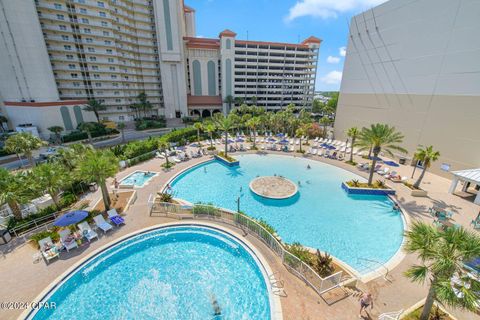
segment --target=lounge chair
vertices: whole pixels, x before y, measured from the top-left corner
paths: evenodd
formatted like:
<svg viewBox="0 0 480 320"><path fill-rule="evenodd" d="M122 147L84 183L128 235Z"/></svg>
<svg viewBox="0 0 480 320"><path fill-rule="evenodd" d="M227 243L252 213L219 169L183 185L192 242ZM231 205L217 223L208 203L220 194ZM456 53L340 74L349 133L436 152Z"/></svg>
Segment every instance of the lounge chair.
<svg viewBox="0 0 480 320"><path fill-rule="evenodd" d="M390 178L395 177L399 174L395 171L392 171L390 172L384 175L386 176L383 176L387 179L392 179Z"/></svg>
<svg viewBox="0 0 480 320"><path fill-rule="evenodd" d="M75 238L71 233L69 229L64 229L57 233L60 235L60 241L63 246L67 251L68 252L72 249L78 248L78 245Z"/></svg>
<svg viewBox="0 0 480 320"><path fill-rule="evenodd" d="M389 171L389 168L387 167L384 168L377 171L378 174L384 176L382 175L386 175Z"/></svg>
<svg viewBox="0 0 480 320"><path fill-rule="evenodd" d="M101 214L99 215L98 215L93 218L98 228L99 228L105 233L113 228L112 225L105 221L105 220Z"/></svg>
<svg viewBox="0 0 480 320"><path fill-rule="evenodd" d="M38 241L38 242L42 256L45 260L47 264L53 259L59 257L59 252L57 248L53 243L51 238L47 237Z"/></svg>
<svg viewBox="0 0 480 320"><path fill-rule="evenodd" d="M115 208L111 209L112 210L107 211L108 216L112 223L113 223L117 226L122 225L120 224L125 224L124 218L119 215Z"/></svg>
<svg viewBox="0 0 480 320"><path fill-rule="evenodd" d="M295 151L295 147L293 146L294 145L290 146L290 150L289 148L290 152L294 152Z"/></svg>
<svg viewBox="0 0 480 320"><path fill-rule="evenodd" d="M95 238L99 239L98 238L98 234L94 231L91 228L89 224L85 221L81 223L77 225L77 226L81 233L87 240L89 242Z"/></svg>
<svg viewBox="0 0 480 320"><path fill-rule="evenodd" d="M480 229L480 220L476 219L478 220L473 220L471 221L471 225L472 225L474 229Z"/></svg>

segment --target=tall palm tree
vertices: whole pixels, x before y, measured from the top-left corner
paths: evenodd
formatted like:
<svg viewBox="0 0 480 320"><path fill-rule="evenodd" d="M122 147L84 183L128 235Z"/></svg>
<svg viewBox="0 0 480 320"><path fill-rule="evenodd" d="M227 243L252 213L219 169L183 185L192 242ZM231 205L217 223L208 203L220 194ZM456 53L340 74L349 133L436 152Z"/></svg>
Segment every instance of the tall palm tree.
<svg viewBox="0 0 480 320"><path fill-rule="evenodd" d="M126 127L126 124L124 122L120 122L117 124L117 128L120 129L122 138L122 143L125 143L125 138L124 131Z"/></svg>
<svg viewBox="0 0 480 320"><path fill-rule="evenodd" d="M193 126L197 131L197 141L199 145L200 143L200 131L204 130L204 127L202 123L201 122L197 122L193 124Z"/></svg>
<svg viewBox="0 0 480 320"><path fill-rule="evenodd" d="M229 131L233 129L235 126L235 122L231 119L233 119L231 115L226 117L221 114L217 113L215 117L214 118L214 122L216 126L219 130L223 132L224 136L225 143L225 147L224 152L226 157L227 156L228 146L228 135Z"/></svg>
<svg viewBox="0 0 480 320"><path fill-rule="evenodd" d="M109 178L114 176L119 171L119 161L110 150L106 151L90 149L86 153L84 159L79 164L77 171L78 177L87 182L95 182L100 186L104 204L106 210L110 210L110 198L108 192L106 181Z"/></svg>
<svg viewBox="0 0 480 320"><path fill-rule="evenodd" d="M299 138L300 141L299 146L299 151L302 152L302 139L307 133L306 129L303 127L301 127L297 129L295 133L296 137Z"/></svg>
<svg viewBox="0 0 480 320"><path fill-rule="evenodd" d="M163 140L160 140L158 144L158 148L165 154L166 166L169 167L170 165L169 159L168 156L168 149L170 148L170 144L167 142Z"/></svg>
<svg viewBox="0 0 480 320"><path fill-rule="evenodd" d="M100 102L94 99L89 99L87 105L84 106L83 110L86 111L92 112L94 113L98 123L100 123L99 112L99 111L103 111L107 109L107 107Z"/></svg>
<svg viewBox="0 0 480 320"><path fill-rule="evenodd" d="M209 134L210 140L210 146L212 150L213 148L213 134L216 130L216 128L214 124L212 123L207 123L204 127L205 131Z"/></svg>
<svg viewBox="0 0 480 320"><path fill-rule="evenodd" d="M58 150L56 160L65 167L68 171L72 172L78 165L83 159L87 151L92 149L92 145L86 145L78 143L71 145L67 148L63 148Z"/></svg>
<svg viewBox="0 0 480 320"><path fill-rule="evenodd" d="M46 191L52 198L55 205L58 210L60 209L59 200L59 196L63 189L69 186L71 180L67 171L65 167L59 162L52 162L48 163L44 163L39 165L32 170L32 183L38 190L41 193Z"/></svg>
<svg viewBox="0 0 480 320"><path fill-rule="evenodd" d="M359 141L358 145L360 146L360 150L365 150L369 144L372 148L373 156L369 174L368 185L371 185L373 180L373 175L378 157L382 150L389 155L393 157L392 149L404 153L408 152L397 144L402 143L404 136L400 133L395 131L395 128L384 124L377 123L370 126L370 128L363 128L358 137Z"/></svg>
<svg viewBox="0 0 480 320"><path fill-rule="evenodd" d="M242 106L240 105L244 104L244 98L240 97L235 97L234 99L235 105Z"/></svg>
<svg viewBox="0 0 480 320"><path fill-rule="evenodd" d="M89 144L92 144L93 142L92 137L92 133L96 128L96 127L95 123L91 122L82 122L78 127L79 129L87 134L89 142Z"/></svg>
<svg viewBox="0 0 480 320"><path fill-rule="evenodd" d="M4 123L8 123L8 119L4 116L0 115L0 128L1 132L6 132L6 130L4 126Z"/></svg>
<svg viewBox="0 0 480 320"><path fill-rule="evenodd" d="M418 189L428 167L429 168L430 167L432 162L437 161L440 156L440 152L438 151L433 150L433 146L430 146L421 148L423 147L418 148L414 156L415 159L423 162L423 169L419 177L416 182L415 181L414 187Z"/></svg>
<svg viewBox="0 0 480 320"><path fill-rule="evenodd" d="M231 111L232 107L232 105L235 101L232 95L227 95L224 100L224 104L225 102L228 106L227 114Z"/></svg>
<svg viewBox="0 0 480 320"><path fill-rule="evenodd" d="M348 161L353 162L353 146L355 145L357 137L359 136L360 132L357 127L353 127L347 130L347 136L351 138L351 145L350 160Z"/></svg>
<svg viewBox="0 0 480 320"><path fill-rule="evenodd" d="M54 126L47 128L47 129L55 135L55 140L57 144L61 144L61 132L64 131L64 128L60 126Z"/></svg>
<svg viewBox="0 0 480 320"><path fill-rule="evenodd" d="M39 138L27 132L23 132L10 136L5 142L5 150L16 153L20 160L21 161L20 155L23 154L26 156L33 168L36 164L33 156L33 151L38 149L47 144Z"/></svg>
<svg viewBox="0 0 480 320"><path fill-rule="evenodd" d="M23 173L12 174L12 173L0 166L0 205L8 204L13 213L14 217L18 220L22 220L22 215L20 205L25 203L34 198L32 195L33 194L32 189L25 187L31 185L26 183L27 179L25 174Z"/></svg>
<svg viewBox="0 0 480 320"><path fill-rule="evenodd" d="M260 126L261 120L259 117L254 117L250 119L249 119L246 124L252 131L253 133L253 149L256 149L256 142L257 128Z"/></svg>
<svg viewBox="0 0 480 320"><path fill-rule="evenodd" d="M323 138L326 138L327 134L327 128L331 123L331 119L327 116L323 116L319 121L319 122L323 127Z"/></svg>
<svg viewBox="0 0 480 320"><path fill-rule="evenodd" d="M406 232L406 241L405 248L406 252L417 254L421 263L413 266L404 274L414 282L424 283L429 281L429 289L421 315L419 320L428 320L434 301L454 307L465 308L469 310L475 310L480 288L480 283L471 279L465 270L462 263L480 256L480 237L476 234L466 230L462 227L458 228L451 227L444 230L439 229L432 225L421 222L414 222L410 230ZM458 278L461 285L453 284L451 280L454 276Z"/></svg>

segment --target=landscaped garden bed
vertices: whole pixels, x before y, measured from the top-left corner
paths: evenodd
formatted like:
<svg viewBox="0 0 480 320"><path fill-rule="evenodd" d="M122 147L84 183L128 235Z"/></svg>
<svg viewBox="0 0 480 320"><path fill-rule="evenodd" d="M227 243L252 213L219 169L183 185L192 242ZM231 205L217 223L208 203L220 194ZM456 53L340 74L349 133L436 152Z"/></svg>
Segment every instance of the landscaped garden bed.
<svg viewBox="0 0 480 320"><path fill-rule="evenodd" d="M416 188L411 184L407 182L403 182L405 183L403 184L411 190L411 196L418 197L427 197L428 195L427 191L419 188Z"/></svg>
<svg viewBox="0 0 480 320"><path fill-rule="evenodd" d="M135 192L136 191L128 191L126 192L116 192L115 194L111 193L109 195L111 200L111 204L110 207L116 209L118 213L124 212L129 203L131 198ZM102 212L105 211L105 207L103 201L99 201L96 205L94 209L94 210Z"/></svg>
<svg viewBox="0 0 480 320"><path fill-rule="evenodd" d="M448 315L448 314L444 312L437 306L436 306L434 307L433 307L431 312L430 315L430 320L453 320L453 318ZM402 316L402 320L419 320L421 315L423 306L422 306L408 314L403 317Z"/></svg>
<svg viewBox="0 0 480 320"><path fill-rule="evenodd" d="M393 195L397 192L395 190L387 187L382 181L378 180L370 185L366 183L360 182L357 180L350 180L342 183L341 187L349 194L358 194L381 195Z"/></svg>
<svg viewBox="0 0 480 320"><path fill-rule="evenodd" d="M229 166L237 166L239 165L239 161L236 159L232 157L227 155L223 152L219 152L218 154L214 155L215 159L216 159L225 164Z"/></svg>

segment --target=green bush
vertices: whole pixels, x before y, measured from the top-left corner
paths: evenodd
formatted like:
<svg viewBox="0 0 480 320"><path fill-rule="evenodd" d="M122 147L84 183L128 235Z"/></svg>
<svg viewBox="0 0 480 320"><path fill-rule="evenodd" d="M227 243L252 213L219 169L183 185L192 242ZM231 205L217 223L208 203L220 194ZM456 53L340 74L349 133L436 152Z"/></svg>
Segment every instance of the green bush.
<svg viewBox="0 0 480 320"><path fill-rule="evenodd" d="M165 128L166 126L166 121L164 120L148 120L142 119L144 120L136 120L135 123L135 129L140 131L142 130L160 128Z"/></svg>
<svg viewBox="0 0 480 320"><path fill-rule="evenodd" d="M188 128L175 129L159 138L161 142L162 141L170 143L176 143L182 145L186 144L188 142L194 142L196 139L197 134L197 130L195 128L191 127L186 127Z"/></svg>
<svg viewBox="0 0 480 320"><path fill-rule="evenodd" d="M221 214L219 209L212 205L206 204L195 204L193 208L193 214L202 215L208 215L212 216L219 217Z"/></svg>
<svg viewBox="0 0 480 320"><path fill-rule="evenodd" d="M290 245L287 245L287 251L289 252L304 262L310 265L313 265L313 257L312 253L301 245L300 243L296 242L295 242Z"/></svg>
<svg viewBox="0 0 480 320"><path fill-rule="evenodd" d="M131 166L135 165L142 162L152 159L155 155L153 152L150 152L131 159L127 160L128 165Z"/></svg>
<svg viewBox="0 0 480 320"><path fill-rule="evenodd" d="M67 207L71 205L77 201L77 199L76 195L70 192L64 192L61 199L60 200L60 206L63 208Z"/></svg>
<svg viewBox="0 0 480 320"><path fill-rule="evenodd" d="M13 153L7 151L3 148L0 148L0 157L7 156L13 154Z"/></svg>
<svg viewBox="0 0 480 320"><path fill-rule="evenodd" d="M94 138L113 134L117 134L120 132L116 129L106 128L103 124L95 123L91 122L95 125L91 133L93 139ZM63 136L62 139L64 143L82 140L88 139L88 135L86 132L80 131L77 126L77 130L73 131L70 133Z"/></svg>
<svg viewBox="0 0 480 320"><path fill-rule="evenodd" d="M49 237L51 238L52 242L56 242L59 241L60 237L57 231L58 231L58 228L54 227L52 228L54 229L50 230L42 231L31 236L30 239L30 240L34 241L37 245L37 248L39 248L38 242L43 239Z"/></svg>

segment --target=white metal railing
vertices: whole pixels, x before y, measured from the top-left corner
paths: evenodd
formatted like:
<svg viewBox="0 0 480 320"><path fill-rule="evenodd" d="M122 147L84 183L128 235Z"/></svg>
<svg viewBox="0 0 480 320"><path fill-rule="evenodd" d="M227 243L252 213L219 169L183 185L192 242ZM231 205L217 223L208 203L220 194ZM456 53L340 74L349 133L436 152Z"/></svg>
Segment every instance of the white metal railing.
<svg viewBox="0 0 480 320"><path fill-rule="evenodd" d="M225 223L231 224L248 233L250 233L267 245L277 256L281 258L284 265L289 271L301 279L316 291L320 295L339 286L342 280L343 270L324 278L319 275L307 264L294 255L287 251L279 240L256 221L243 214L228 211L209 205L205 205L185 206L177 204L153 201L150 197L148 204L150 211L150 216L161 216L179 219L189 218L218 220Z"/></svg>
<svg viewBox="0 0 480 320"><path fill-rule="evenodd" d="M400 316L403 312L403 310L399 310L401 311L394 312L390 312L381 314L378 318L378 320L396 320L400 319Z"/></svg>

